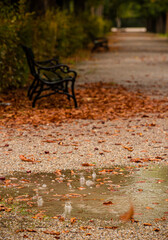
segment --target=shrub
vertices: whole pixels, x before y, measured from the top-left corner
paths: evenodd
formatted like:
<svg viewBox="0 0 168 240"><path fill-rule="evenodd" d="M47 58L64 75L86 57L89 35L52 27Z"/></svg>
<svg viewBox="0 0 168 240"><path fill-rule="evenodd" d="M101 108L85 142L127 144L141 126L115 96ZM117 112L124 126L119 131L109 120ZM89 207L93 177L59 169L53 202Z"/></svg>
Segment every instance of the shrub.
<svg viewBox="0 0 168 240"><path fill-rule="evenodd" d="M61 57L66 57L71 55L78 51L79 49L87 46L87 44L95 38L103 35L107 30L108 23L99 17L84 13L77 17L74 16L66 11L54 10L48 10L43 16L34 16L36 14L26 13L25 9L26 3L25 5L26 0L20 0L18 5L13 7L4 5L3 3L0 3L0 68L1 74L0 89L24 86L28 78L28 68L24 53L20 46L21 43L33 48L36 57L40 59L57 55Z"/></svg>
<svg viewBox="0 0 168 240"><path fill-rule="evenodd" d="M23 86L27 77L27 69L26 64L24 64L25 60L24 59L22 50L20 46L21 38L24 42L28 42L31 35L29 32L31 28L27 28L24 26L29 26L29 14L23 14L22 7L22 2L20 2L20 7L17 12L13 7L9 6L5 6L1 3L0 10L1 8L0 21L0 68L1 74L0 89L10 88Z"/></svg>

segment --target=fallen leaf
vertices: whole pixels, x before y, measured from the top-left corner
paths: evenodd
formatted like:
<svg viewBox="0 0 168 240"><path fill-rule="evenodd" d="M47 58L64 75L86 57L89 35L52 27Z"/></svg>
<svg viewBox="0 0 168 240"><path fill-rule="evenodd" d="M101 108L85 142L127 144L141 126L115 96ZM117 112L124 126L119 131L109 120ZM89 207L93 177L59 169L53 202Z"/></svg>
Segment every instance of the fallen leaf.
<svg viewBox="0 0 168 240"><path fill-rule="evenodd" d="M59 221L63 221L61 222L65 221L65 219L62 215L60 218L59 216Z"/></svg>
<svg viewBox="0 0 168 240"><path fill-rule="evenodd" d="M161 230L158 228L154 228L153 231L159 232Z"/></svg>
<svg viewBox="0 0 168 240"><path fill-rule="evenodd" d="M38 232L36 230L32 229L26 229L27 232Z"/></svg>
<svg viewBox="0 0 168 240"><path fill-rule="evenodd" d="M118 226L105 226L106 229L113 229L114 230L118 228Z"/></svg>
<svg viewBox="0 0 168 240"><path fill-rule="evenodd" d="M23 229L19 229L15 231L17 233L26 231Z"/></svg>
<svg viewBox="0 0 168 240"><path fill-rule="evenodd" d="M61 175L61 170L59 169L57 169L54 173L58 175Z"/></svg>
<svg viewBox="0 0 168 240"><path fill-rule="evenodd" d="M132 204L131 203L130 209L124 214L120 216L120 220L124 221L128 221L132 219L134 214L134 208Z"/></svg>
<svg viewBox="0 0 168 240"><path fill-rule="evenodd" d="M110 205L114 204L110 201L102 203L105 205Z"/></svg>
<svg viewBox="0 0 168 240"><path fill-rule="evenodd" d="M149 223L145 223L142 225L147 226L151 226L153 225Z"/></svg>
<svg viewBox="0 0 168 240"><path fill-rule="evenodd" d="M60 235L60 232L55 231L51 231L45 230L47 231L43 231L43 233L53 235Z"/></svg>
<svg viewBox="0 0 168 240"><path fill-rule="evenodd" d="M82 166L88 167L89 166L95 166L95 164L83 163L82 162Z"/></svg>
<svg viewBox="0 0 168 240"><path fill-rule="evenodd" d="M123 148L127 149L127 150L132 152L133 150L133 148L131 147L129 147L122 145Z"/></svg>
<svg viewBox="0 0 168 240"><path fill-rule="evenodd" d="M22 161L35 163L40 162L42 161L36 161L34 158L30 159L27 158L23 155L21 155L19 156Z"/></svg>
<svg viewBox="0 0 168 240"><path fill-rule="evenodd" d="M149 209L147 210L154 209L150 207L146 207L146 209Z"/></svg>
<svg viewBox="0 0 168 240"><path fill-rule="evenodd" d="M74 224L76 221L76 217L74 217L70 219L71 224Z"/></svg>

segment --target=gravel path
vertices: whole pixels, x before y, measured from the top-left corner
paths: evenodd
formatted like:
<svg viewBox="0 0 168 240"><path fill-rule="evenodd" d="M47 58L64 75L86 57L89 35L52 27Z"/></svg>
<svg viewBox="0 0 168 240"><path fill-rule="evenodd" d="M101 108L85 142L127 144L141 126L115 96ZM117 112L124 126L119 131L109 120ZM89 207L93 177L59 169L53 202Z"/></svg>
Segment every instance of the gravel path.
<svg viewBox="0 0 168 240"><path fill-rule="evenodd" d="M168 58L168 40L165 38L161 38L154 35L150 33L118 33L109 37L109 45L112 51L108 52L101 52L94 55L92 60L83 63L78 66L78 72L80 76L79 82L94 82L98 81L113 82L120 84L126 87L131 90L138 90L151 96L167 96L168 88L168 70L167 66Z"/></svg>
<svg viewBox="0 0 168 240"><path fill-rule="evenodd" d="M154 116L149 118L138 118L117 120L110 122L87 120L81 120L55 127L55 125L45 126L40 126L36 129L26 125L23 129L9 129L1 128L2 141L0 146L2 153L0 159L1 163L0 168L1 173L13 171L25 171L29 170L34 171L43 171L52 172L58 169L76 169L81 168L82 163L95 163L97 167L111 167L111 165L126 164L132 164L131 159L138 158L149 159L161 158L162 162L166 162L168 158L167 152L168 148L167 141L167 134L168 130L167 119L159 119ZM27 158L33 158L39 162L33 164L23 162L18 156L23 155Z"/></svg>
<svg viewBox="0 0 168 240"><path fill-rule="evenodd" d="M35 127L26 125L18 128L8 128L0 127L0 175L3 176L7 173L14 171L52 172L58 169L82 169L82 163L91 163L96 165L96 167L109 167L120 164L127 165L153 163L167 165L168 156L167 154L168 146L167 142L168 136L168 118L161 118L157 115L149 115L145 117L137 117L129 119L118 119L114 121L109 121L77 120L71 123L55 126L54 124ZM127 33L119 33L110 38L110 43L111 51L107 52L95 53L92 60L81 63L76 67L79 74L78 83L99 81L114 82L121 84L131 90L137 90L153 97L166 97L168 90L168 69L167 65L168 57L168 41L163 38L159 38L151 34ZM11 214L11 225L9 228L0 226L0 239L26 239L46 239L129 239L168 239L168 234L166 221L153 222L152 226L144 227L143 223L138 223L133 225L129 223L118 229L108 229L101 226L109 226L111 223L100 223L99 219L94 222L76 223L72 225L68 222L61 222L54 220L47 222L37 221L33 227L38 232L32 233L29 231L14 234L14 230L20 228L18 221ZM27 158L34 159L40 162L32 163L23 162L20 158L19 155L23 155ZM46 229L52 231L57 231L61 233L57 235L45 234L42 232ZM91 226L85 230L80 229L81 226ZM138 157L139 163L135 162ZM153 230L159 228L159 231ZM64 230L68 232L61 232Z"/></svg>

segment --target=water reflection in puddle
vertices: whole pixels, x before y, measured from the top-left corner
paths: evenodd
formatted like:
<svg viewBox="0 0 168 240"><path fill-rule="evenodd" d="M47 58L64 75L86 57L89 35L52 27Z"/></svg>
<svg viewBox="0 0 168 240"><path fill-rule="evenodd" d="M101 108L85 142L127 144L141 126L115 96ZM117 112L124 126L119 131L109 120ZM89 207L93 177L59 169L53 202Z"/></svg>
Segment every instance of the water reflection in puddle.
<svg viewBox="0 0 168 240"><path fill-rule="evenodd" d="M16 205L26 209L37 209L40 211L45 211L45 214L52 217L60 215L65 218L76 217L83 220L96 218L101 219L108 220L112 219L117 220L124 212L128 210L131 202L133 203L135 210L135 219L147 221L151 219L160 218L165 216L167 209L167 180L168 170L167 166L161 167L158 166L145 168L136 168L119 166L111 169L87 169L82 171L70 170L63 171L58 170L54 173L42 173L38 174L26 173L15 173L9 176L6 176L5 180L0 181L0 188L1 204L5 202L6 203Z"/></svg>

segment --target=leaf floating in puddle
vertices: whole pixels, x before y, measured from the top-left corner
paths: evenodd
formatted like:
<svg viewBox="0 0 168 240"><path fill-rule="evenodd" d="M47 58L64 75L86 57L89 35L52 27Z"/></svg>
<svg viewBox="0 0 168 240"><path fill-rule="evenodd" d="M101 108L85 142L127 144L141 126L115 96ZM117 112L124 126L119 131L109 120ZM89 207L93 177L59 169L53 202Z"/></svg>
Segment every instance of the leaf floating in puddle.
<svg viewBox="0 0 168 240"><path fill-rule="evenodd" d="M124 221L128 221L132 219L134 214L134 208L132 204L131 205L129 210L127 210L129 211L124 214L120 216L120 220Z"/></svg>
<svg viewBox="0 0 168 240"><path fill-rule="evenodd" d="M157 180L157 183L163 183L165 181L163 180L159 179L161 180Z"/></svg>
<svg viewBox="0 0 168 240"><path fill-rule="evenodd" d="M0 180L4 181L5 179L5 177L0 177Z"/></svg>
<svg viewBox="0 0 168 240"><path fill-rule="evenodd" d="M148 207L145 208L149 210L153 209L154 208Z"/></svg>
<svg viewBox="0 0 168 240"><path fill-rule="evenodd" d="M114 204L110 201L102 203L105 205L110 205Z"/></svg>
<svg viewBox="0 0 168 240"><path fill-rule="evenodd" d="M80 187L77 189L82 190L87 189L84 187Z"/></svg>

